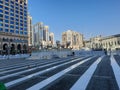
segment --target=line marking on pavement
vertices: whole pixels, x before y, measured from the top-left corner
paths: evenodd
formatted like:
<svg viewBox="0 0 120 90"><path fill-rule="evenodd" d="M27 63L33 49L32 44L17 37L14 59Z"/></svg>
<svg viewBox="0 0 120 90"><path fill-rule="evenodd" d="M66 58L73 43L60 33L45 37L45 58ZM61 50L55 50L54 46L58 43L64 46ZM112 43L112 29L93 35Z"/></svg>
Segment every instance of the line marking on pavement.
<svg viewBox="0 0 120 90"><path fill-rule="evenodd" d="M1 80L15 76L17 76L21 74L25 73L38 69L46 67L52 65L59 63L61 63L69 60L67 59L65 60L64 60L57 62L53 62L46 64L42 66L32 68L22 71L17 72L3 76L0 77L0 81ZM78 59L83 59L81 58L80 58ZM43 64L44 64L44 63L43 62Z"/></svg>
<svg viewBox="0 0 120 90"><path fill-rule="evenodd" d="M76 58L78 59L75 59L71 61L61 64L57 65L47 69L34 73L29 75L25 77L14 80L7 83L5 83L5 86L8 88L13 86L19 83L21 83L27 80L32 78L33 77L38 76L36 75L40 75L49 71L53 70L57 68L65 65L79 60L81 59L82 60L81 58ZM92 57L91 56L91 58L92 58ZM35 90L36 90L36 89L35 88Z"/></svg>
<svg viewBox="0 0 120 90"><path fill-rule="evenodd" d="M52 76L38 83L27 89L28 90L39 90L43 88L53 82L58 79L64 75L68 72L72 70L85 62L86 62L92 58L87 58L89 59L86 59L82 61L81 61L78 63L71 66L67 68Z"/></svg>
<svg viewBox="0 0 120 90"><path fill-rule="evenodd" d="M76 82L71 88L70 90L86 90L86 88L88 84L90 81L90 80L92 77L99 63L100 63L104 56L102 56L98 58L97 61L94 62L87 70Z"/></svg>
<svg viewBox="0 0 120 90"><path fill-rule="evenodd" d="M116 80L118 85L119 89L120 90L120 67L116 61L113 55L112 54L110 60L111 58L111 64L115 77Z"/></svg>

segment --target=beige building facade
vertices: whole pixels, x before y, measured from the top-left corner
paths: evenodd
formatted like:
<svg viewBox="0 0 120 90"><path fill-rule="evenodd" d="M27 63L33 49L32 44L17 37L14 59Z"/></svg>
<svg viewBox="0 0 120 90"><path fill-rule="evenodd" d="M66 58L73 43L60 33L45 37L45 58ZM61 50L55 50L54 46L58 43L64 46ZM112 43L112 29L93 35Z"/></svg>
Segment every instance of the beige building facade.
<svg viewBox="0 0 120 90"><path fill-rule="evenodd" d="M27 23L27 0L2 0L0 3L0 54L7 54L9 50L9 53L13 54L20 53L25 53L27 52L28 40Z"/></svg>
<svg viewBox="0 0 120 90"><path fill-rule="evenodd" d="M91 40L85 41L85 47L87 47L91 49L99 50L102 49L106 49L107 51L110 50L120 50L120 34L115 34L117 35L113 35L105 37L98 36L90 39Z"/></svg>
<svg viewBox="0 0 120 90"><path fill-rule="evenodd" d="M71 43L70 44L68 48L73 48L71 49L77 50L81 49L83 46L83 35L77 32L70 30L67 31L62 33L62 45L66 46L64 47L67 48L67 43Z"/></svg>

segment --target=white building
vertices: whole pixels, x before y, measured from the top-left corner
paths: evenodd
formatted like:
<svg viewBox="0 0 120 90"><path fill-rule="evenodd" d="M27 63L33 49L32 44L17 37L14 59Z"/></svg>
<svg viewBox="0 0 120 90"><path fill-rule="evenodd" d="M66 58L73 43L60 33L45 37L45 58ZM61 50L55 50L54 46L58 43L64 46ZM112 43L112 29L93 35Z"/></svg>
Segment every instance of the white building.
<svg viewBox="0 0 120 90"><path fill-rule="evenodd" d="M28 17L28 46L33 46L33 36L32 23L32 18L29 14Z"/></svg>
<svg viewBox="0 0 120 90"><path fill-rule="evenodd" d="M100 49L112 50L116 50L120 49L120 34L116 34L118 35L113 35L105 37L98 36L90 39L89 41L85 41L85 47L87 47L91 49L99 50Z"/></svg>
<svg viewBox="0 0 120 90"><path fill-rule="evenodd" d="M66 48L70 48L79 50L80 49L83 47L83 35L77 32L70 30L67 31L62 33L62 45L65 45ZM70 43L69 47L67 47L67 43Z"/></svg>

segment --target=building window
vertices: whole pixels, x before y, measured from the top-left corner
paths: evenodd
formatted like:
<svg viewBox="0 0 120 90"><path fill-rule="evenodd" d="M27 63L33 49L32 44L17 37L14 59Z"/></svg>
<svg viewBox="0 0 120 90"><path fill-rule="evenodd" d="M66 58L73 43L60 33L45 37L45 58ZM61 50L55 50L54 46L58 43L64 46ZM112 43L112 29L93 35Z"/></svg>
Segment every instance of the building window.
<svg viewBox="0 0 120 90"><path fill-rule="evenodd" d="M20 16L21 19L23 19L23 16Z"/></svg>
<svg viewBox="0 0 120 90"><path fill-rule="evenodd" d="M27 32L24 32L24 35L27 35Z"/></svg>
<svg viewBox="0 0 120 90"><path fill-rule="evenodd" d="M4 26L8 28L10 26L8 24L4 24L6 25Z"/></svg>
<svg viewBox="0 0 120 90"><path fill-rule="evenodd" d="M5 15L5 19L10 19L8 18L10 17Z"/></svg>
<svg viewBox="0 0 120 90"><path fill-rule="evenodd" d="M120 45L120 41L118 41L118 45Z"/></svg>
<svg viewBox="0 0 120 90"><path fill-rule="evenodd" d="M9 18L12 20L14 20L14 18L12 17Z"/></svg>
<svg viewBox="0 0 120 90"><path fill-rule="evenodd" d="M16 34L19 34L19 31L17 29Z"/></svg>
<svg viewBox="0 0 120 90"><path fill-rule="evenodd" d="M20 15L23 15L22 11L21 13L20 11Z"/></svg>
<svg viewBox="0 0 120 90"><path fill-rule="evenodd" d="M11 0L11 4L14 4L13 0L12 2Z"/></svg>
<svg viewBox="0 0 120 90"><path fill-rule="evenodd" d="M14 16L14 13L10 13L10 16Z"/></svg>
<svg viewBox="0 0 120 90"><path fill-rule="evenodd" d="M14 13L14 9L10 9L10 11Z"/></svg>
<svg viewBox="0 0 120 90"><path fill-rule="evenodd" d="M3 23L3 19L0 19L0 23Z"/></svg>
<svg viewBox="0 0 120 90"><path fill-rule="evenodd" d="M20 34L23 35L23 32L21 30Z"/></svg>
<svg viewBox="0 0 120 90"><path fill-rule="evenodd" d="M11 7L12 8L14 9L14 6L12 4Z"/></svg>
<svg viewBox="0 0 120 90"><path fill-rule="evenodd" d="M10 21L10 24L14 24L14 22L12 21Z"/></svg>
<svg viewBox="0 0 120 90"><path fill-rule="evenodd" d="M16 23L17 27L19 24L17 21Z"/></svg>
<svg viewBox="0 0 120 90"><path fill-rule="evenodd" d="M24 16L27 16L27 14L24 14Z"/></svg>
<svg viewBox="0 0 120 90"><path fill-rule="evenodd" d="M19 27L16 27L16 29L19 29Z"/></svg>
<svg viewBox="0 0 120 90"><path fill-rule="evenodd" d="M17 2L16 4L15 2L16 6L18 6Z"/></svg>
<svg viewBox="0 0 120 90"><path fill-rule="evenodd" d="M10 26L10 28L14 28L14 26Z"/></svg>
<svg viewBox="0 0 120 90"><path fill-rule="evenodd" d="M15 6L16 10L17 10L20 8L16 7Z"/></svg>
<svg viewBox="0 0 120 90"><path fill-rule="evenodd" d="M8 32L10 30L6 29L5 28L5 32Z"/></svg>
<svg viewBox="0 0 120 90"><path fill-rule="evenodd" d="M19 12L20 11L16 11L17 15Z"/></svg>
<svg viewBox="0 0 120 90"><path fill-rule="evenodd" d="M23 28L20 28L20 30L23 30Z"/></svg>
<svg viewBox="0 0 120 90"><path fill-rule="evenodd" d="M9 3L5 3L6 6L9 6Z"/></svg>
<svg viewBox="0 0 120 90"><path fill-rule="evenodd" d="M9 15L8 14L10 13L6 11L5 10L5 14Z"/></svg>
<svg viewBox="0 0 120 90"><path fill-rule="evenodd" d="M23 11L23 9L20 9L20 11Z"/></svg>
<svg viewBox="0 0 120 90"><path fill-rule="evenodd" d="M23 23L23 20L20 20L21 23Z"/></svg>
<svg viewBox="0 0 120 90"><path fill-rule="evenodd" d="M0 13L3 13L3 10L0 10Z"/></svg>
<svg viewBox="0 0 120 90"><path fill-rule="evenodd" d="M0 31L3 31L3 28L0 28Z"/></svg>
<svg viewBox="0 0 120 90"><path fill-rule="evenodd" d="M0 22L0 26L3 26L2 22L1 24Z"/></svg>
<svg viewBox="0 0 120 90"><path fill-rule="evenodd" d="M9 8L7 7L5 7L5 10L9 10Z"/></svg>
<svg viewBox="0 0 120 90"><path fill-rule="evenodd" d="M19 19L16 19L16 21L19 21Z"/></svg>
<svg viewBox="0 0 120 90"><path fill-rule="evenodd" d="M24 31L27 31L27 28L24 28Z"/></svg>
<svg viewBox="0 0 120 90"><path fill-rule="evenodd" d="M20 4L20 8L23 8L22 4L21 6Z"/></svg>
<svg viewBox="0 0 120 90"><path fill-rule="evenodd" d="M9 2L9 0L4 0L7 2Z"/></svg>
<svg viewBox="0 0 120 90"><path fill-rule="evenodd" d="M20 26L23 26L23 24L20 24Z"/></svg>
<svg viewBox="0 0 120 90"><path fill-rule="evenodd" d="M3 4L3 1L0 1L0 4Z"/></svg>
<svg viewBox="0 0 120 90"><path fill-rule="evenodd" d="M20 15L16 15L17 19L19 16Z"/></svg>
<svg viewBox="0 0 120 90"><path fill-rule="evenodd" d="M2 4L1 6L0 4L0 8L3 8Z"/></svg>
<svg viewBox="0 0 120 90"><path fill-rule="evenodd" d="M9 23L9 20L5 20L5 23Z"/></svg>
<svg viewBox="0 0 120 90"><path fill-rule="evenodd" d="M14 30L10 30L11 33L14 33Z"/></svg>

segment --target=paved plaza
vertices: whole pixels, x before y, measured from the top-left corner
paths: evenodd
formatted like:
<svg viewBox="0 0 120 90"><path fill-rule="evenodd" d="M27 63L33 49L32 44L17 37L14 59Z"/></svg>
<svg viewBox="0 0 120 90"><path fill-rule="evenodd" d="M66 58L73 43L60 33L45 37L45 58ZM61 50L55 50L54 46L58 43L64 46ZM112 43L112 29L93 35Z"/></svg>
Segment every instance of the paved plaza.
<svg viewBox="0 0 120 90"><path fill-rule="evenodd" d="M59 58L45 59L36 59L38 60L32 59L21 59L15 60L17 59L5 60L0 60L0 82L4 84L8 90L120 90L120 77L119 79L120 73L120 56L118 55L86 55L82 56L76 55L78 56L71 56Z"/></svg>

